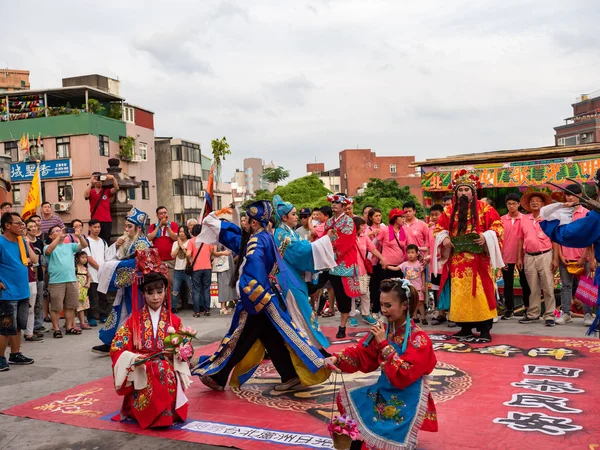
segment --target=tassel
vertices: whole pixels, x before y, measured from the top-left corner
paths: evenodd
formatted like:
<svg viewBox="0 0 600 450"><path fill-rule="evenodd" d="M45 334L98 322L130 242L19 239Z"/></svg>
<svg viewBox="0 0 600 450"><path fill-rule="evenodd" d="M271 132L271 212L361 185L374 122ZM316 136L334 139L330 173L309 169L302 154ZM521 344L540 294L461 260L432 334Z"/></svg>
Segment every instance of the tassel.
<svg viewBox="0 0 600 450"><path fill-rule="evenodd" d="M135 349L140 350L141 348L141 316L139 313L140 309L139 287L140 277L139 273L135 272L132 285L132 331L133 345Z"/></svg>

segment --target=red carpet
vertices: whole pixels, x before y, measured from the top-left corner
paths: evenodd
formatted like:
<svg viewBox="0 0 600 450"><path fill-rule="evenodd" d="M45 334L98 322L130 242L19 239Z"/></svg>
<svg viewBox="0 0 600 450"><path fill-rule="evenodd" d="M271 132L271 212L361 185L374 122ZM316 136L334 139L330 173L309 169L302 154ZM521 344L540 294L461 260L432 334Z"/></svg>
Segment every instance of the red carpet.
<svg viewBox="0 0 600 450"><path fill-rule="evenodd" d="M418 449L600 449L600 340L575 339L505 335L496 335L493 344L482 345L460 344L439 334L433 335L439 363L430 383L437 403L440 426L440 433L420 433ZM110 376L4 410L5 414L90 428L120 431L194 442L237 447L241 449L332 448L326 429L326 420L331 414L333 383L320 385L306 391L291 393L277 393L271 389L279 378L268 361L260 367L255 376L238 391L213 392L204 387L196 378L187 395L190 401L188 422L173 429L143 432L135 423L116 423L109 419L120 410L121 399L115 394ZM357 329L343 344L334 344L334 350L356 340ZM372 379L378 375L345 375L345 380L356 378ZM199 353L208 354L215 348L216 343L199 349ZM326 327L326 333L332 336L336 330Z"/></svg>

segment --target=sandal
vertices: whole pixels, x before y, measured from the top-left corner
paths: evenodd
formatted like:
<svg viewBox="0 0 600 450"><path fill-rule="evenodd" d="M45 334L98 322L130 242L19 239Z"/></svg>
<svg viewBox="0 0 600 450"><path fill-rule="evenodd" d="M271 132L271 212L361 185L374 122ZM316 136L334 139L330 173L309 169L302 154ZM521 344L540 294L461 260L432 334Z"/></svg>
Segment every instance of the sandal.
<svg viewBox="0 0 600 450"><path fill-rule="evenodd" d="M330 311L326 312L325 312L321 314L321 316L327 318L327 317L331 317L335 316L335 313L333 312L328 312Z"/></svg>
<svg viewBox="0 0 600 450"><path fill-rule="evenodd" d="M86 330L91 330L91 325L90 327L89 323L85 323L81 325L81 329Z"/></svg>
<svg viewBox="0 0 600 450"><path fill-rule="evenodd" d="M72 329L66 330L65 334L70 335L81 335L82 333L83 332L79 329L75 328L70 328Z"/></svg>
<svg viewBox="0 0 600 450"><path fill-rule="evenodd" d="M63 338L63 336L61 330L54 330L53 334L53 338Z"/></svg>

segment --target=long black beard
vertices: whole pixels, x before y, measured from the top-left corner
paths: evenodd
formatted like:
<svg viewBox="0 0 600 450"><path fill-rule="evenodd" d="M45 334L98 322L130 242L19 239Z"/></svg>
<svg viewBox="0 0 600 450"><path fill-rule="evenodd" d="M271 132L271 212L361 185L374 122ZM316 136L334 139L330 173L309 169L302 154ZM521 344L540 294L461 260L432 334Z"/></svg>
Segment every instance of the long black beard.
<svg viewBox="0 0 600 450"><path fill-rule="evenodd" d="M453 229L454 221L456 215L458 220L457 235L464 235L467 231L469 221L468 217L469 213L469 207L470 207L472 230L474 232L477 218L477 202L474 197L470 202L466 195L462 195L454 205L451 218L450 229L451 231Z"/></svg>

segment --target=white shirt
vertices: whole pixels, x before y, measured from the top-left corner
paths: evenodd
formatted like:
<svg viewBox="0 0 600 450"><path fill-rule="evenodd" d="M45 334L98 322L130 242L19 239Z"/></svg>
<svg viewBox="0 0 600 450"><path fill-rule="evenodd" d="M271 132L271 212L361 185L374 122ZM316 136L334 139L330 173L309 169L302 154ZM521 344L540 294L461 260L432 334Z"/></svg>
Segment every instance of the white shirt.
<svg viewBox="0 0 600 450"><path fill-rule="evenodd" d="M100 269L105 261L105 252L107 248L106 244L102 238L94 239L89 236L87 236L89 244L83 251L94 259L99 266ZM95 269L88 264L88 271L91 277L92 283L98 283L98 270Z"/></svg>
<svg viewBox="0 0 600 450"><path fill-rule="evenodd" d="M159 319L160 319L160 313L162 308L158 308L157 310L153 310L152 308L148 307L148 310L150 314L153 330L153 335L156 340L157 335Z"/></svg>
<svg viewBox="0 0 600 450"><path fill-rule="evenodd" d="M174 270L184 270L187 264L186 257L180 258L178 255L175 260L175 263ZM172 248L172 252L178 249L178 241L174 241L173 244ZM183 245L185 249L188 241L185 241Z"/></svg>

